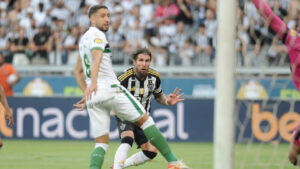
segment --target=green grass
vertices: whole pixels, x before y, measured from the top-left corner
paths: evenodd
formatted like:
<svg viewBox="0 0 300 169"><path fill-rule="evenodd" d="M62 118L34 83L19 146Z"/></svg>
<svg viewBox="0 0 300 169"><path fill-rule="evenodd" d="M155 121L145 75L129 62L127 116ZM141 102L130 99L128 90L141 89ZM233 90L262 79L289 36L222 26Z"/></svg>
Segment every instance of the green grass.
<svg viewBox="0 0 300 169"><path fill-rule="evenodd" d="M0 169L88 169L90 152L92 151L94 145L92 141L66 141L44 140L16 140L4 139L4 146L2 150L0 150ZM274 145L270 144L237 144L235 151L235 169L292 169L296 168L288 163L287 156L289 145L285 144ZM192 169L213 169L213 145L210 143L169 143L172 149L179 159L183 159ZM137 169L167 169L167 164L160 154L154 160L138 167L131 167ZM113 162L114 153L120 142L111 142L102 169L109 169L109 167ZM132 154L139 151L134 144L130 154Z"/></svg>

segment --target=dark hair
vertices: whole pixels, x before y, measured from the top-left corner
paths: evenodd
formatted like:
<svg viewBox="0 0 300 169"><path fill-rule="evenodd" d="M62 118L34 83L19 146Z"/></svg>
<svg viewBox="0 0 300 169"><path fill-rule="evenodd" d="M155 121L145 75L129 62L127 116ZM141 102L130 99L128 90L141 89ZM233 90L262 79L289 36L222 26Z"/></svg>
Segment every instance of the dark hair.
<svg viewBox="0 0 300 169"><path fill-rule="evenodd" d="M136 60L139 54L144 54L150 56L150 59L152 59L152 55L149 49L145 48L139 48L132 53L132 57L135 61Z"/></svg>
<svg viewBox="0 0 300 169"><path fill-rule="evenodd" d="M102 5L94 5L90 7L88 14L89 18L100 9L105 8L103 9L108 9L106 6Z"/></svg>

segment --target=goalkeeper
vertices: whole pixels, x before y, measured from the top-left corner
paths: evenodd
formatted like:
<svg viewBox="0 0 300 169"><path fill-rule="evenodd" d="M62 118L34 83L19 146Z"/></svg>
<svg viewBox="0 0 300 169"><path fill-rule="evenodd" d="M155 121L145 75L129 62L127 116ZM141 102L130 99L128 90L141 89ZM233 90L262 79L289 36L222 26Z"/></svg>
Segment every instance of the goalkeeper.
<svg viewBox="0 0 300 169"><path fill-rule="evenodd" d="M277 16L276 16L264 0L252 0L252 1L261 14L266 20L270 22L270 26L277 34L285 45L287 46L288 50L289 57L290 63L290 67L292 74L292 78L296 88L299 92L300 80L300 56L299 58L300 52L300 37L299 33L292 29L289 29L285 23Z"/></svg>
<svg viewBox="0 0 300 169"><path fill-rule="evenodd" d="M290 61L290 67L293 81L297 90L299 91L300 79L300 56L299 58L300 52L300 34L294 30L293 29L289 29L285 23L277 16L276 16L264 0L252 0L252 1L261 14L266 20L270 22L270 27L275 31L282 41L287 47ZM300 122L294 131L292 139L291 140L291 147L289 153L289 159L292 164L296 165L298 164L297 159L297 158L300 154L300 128L299 130Z"/></svg>

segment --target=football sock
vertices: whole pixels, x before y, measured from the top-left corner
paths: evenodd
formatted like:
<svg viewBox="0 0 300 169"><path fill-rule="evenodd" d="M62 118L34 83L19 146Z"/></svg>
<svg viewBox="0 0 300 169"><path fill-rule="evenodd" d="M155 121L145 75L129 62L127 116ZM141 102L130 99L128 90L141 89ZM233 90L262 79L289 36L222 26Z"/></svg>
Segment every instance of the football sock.
<svg viewBox="0 0 300 169"><path fill-rule="evenodd" d="M126 160L124 166L124 168L128 167L142 164L154 158L157 154L157 153L144 150L142 151L140 151L136 153L127 159Z"/></svg>
<svg viewBox="0 0 300 169"><path fill-rule="evenodd" d="M90 161L90 169L101 169L104 159L105 152L104 148L100 147L96 147L98 148L95 148L91 154Z"/></svg>
<svg viewBox="0 0 300 169"><path fill-rule="evenodd" d="M133 138L132 138L128 136L127 136L123 138L122 138L121 142L122 142L120 146L118 148L115 154L114 161L114 167L112 168L117 169L122 169L123 167L128 154L128 152L130 149L133 143Z"/></svg>
<svg viewBox="0 0 300 169"><path fill-rule="evenodd" d="M143 129L146 136L149 141L155 146L168 162L177 161L178 161L175 155L172 153L170 148L166 140L162 135L155 125L152 125L146 128L143 127L143 125L140 127Z"/></svg>

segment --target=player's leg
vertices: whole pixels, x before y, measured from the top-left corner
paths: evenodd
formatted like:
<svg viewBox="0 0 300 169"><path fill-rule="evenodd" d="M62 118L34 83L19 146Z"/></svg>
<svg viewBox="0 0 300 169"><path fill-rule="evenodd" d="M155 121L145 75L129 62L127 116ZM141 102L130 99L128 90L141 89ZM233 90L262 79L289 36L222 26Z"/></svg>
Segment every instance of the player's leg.
<svg viewBox="0 0 300 169"><path fill-rule="evenodd" d="M294 130L292 134L292 137L290 143L289 157L288 155L289 160L292 164L297 165L300 163L299 158L298 160L300 153L300 127L299 129L300 125L300 121Z"/></svg>
<svg viewBox="0 0 300 169"><path fill-rule="evenodd" d="M121 140L121 144L120 145L115 153L113 168L116 169L120 169L124 168L124 163L127 157L129 151L132 146L134 139L133 126L134 128L133 124L127 121L122 121L118 118L116 117L117 124L120 135Z"/></svg>
<svg viewBox="0 0 300 169"><path fill-rule="evenodd" d="M156 157L157 153L157 149L149 142L144 134L143 130L137 126L136 126L134 130L135 140L136 143L141 149L142 150L134 154L125 161L124 168L136 165L139 165L151 160Z"/></svg>
<svg viewBox="0 0 300 169"><path fill-rule="evenodd" d="M97 137L94 139L95 143L95 147L91 154L90 159L90 169L101 169L102 166L104 161L104 157L106 152L108 148L109 139L109 135L108 134L101 136Z"/></svg>
<svg viewBox="0 0 300 169"><path fill-rule="evenodd" d="M120 92L116 92L116 98L115 96L116 101L114 103L114 111L118 116L119 118L133 122L136 122L137 125L144 130L144 132L147 138L159 151L169 163L173 165L173 163L180 165L176 157L171 150L166 140L162 135L156 126L153 120L146 112L144 108L125 88L121 86L117 86L120 90ZM182 169L186 168L188 169L188 167L183 166Z"/></svg>
<svg viewBox="0 0 300 169"><path fill-rule="evenodd" d="M104 159L105 154L108 148L109 138L110 118L110 110L106 108L105 109L103 105L96 103L101 103L101 100L92 99L92 101L86 103L88 103L88 111L90 119L90 123L93 137L96 139L94 139L95 143L95 147L91 154L90 159L90 169L101 169Z"/></svg>

